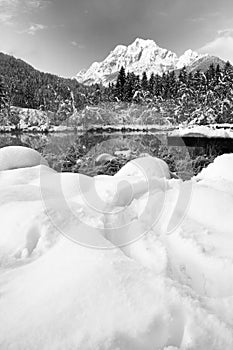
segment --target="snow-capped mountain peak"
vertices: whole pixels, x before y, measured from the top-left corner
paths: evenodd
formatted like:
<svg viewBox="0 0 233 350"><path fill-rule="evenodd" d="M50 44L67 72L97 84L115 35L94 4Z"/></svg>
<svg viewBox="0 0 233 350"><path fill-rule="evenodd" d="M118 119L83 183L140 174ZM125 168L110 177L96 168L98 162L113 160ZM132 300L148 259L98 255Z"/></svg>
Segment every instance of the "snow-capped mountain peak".
<svg viewBox="0 0 233 350"><path fill-rule="evenodd" d="M148 76L153 72L153 73L161 75L166 72L188 66L203 56L191 50L187 50L183 55L179 57L174 53L157 45L153 40L137 38L129 46L121 45L117 45L113 51L101 62L96 62L91 65L89 69L80 71L76 77L79 82L89 85L97 83L102 83L105 85L116 80L117 75L122 65L126 70L128 72L133 72L136 74L141 76L144 71L146 72Z"/></svg>
<svg viewBox="0 0 233 350"><path fill-rule="evenodd" d="M207 56L209 55L201 55L196 52L191 50L192 49L189 49L185 51L184 54L179 57L177 64L177 69L180 69L184 67L185 66L189 66L194 62L200 59L202 57Z"/></svg>

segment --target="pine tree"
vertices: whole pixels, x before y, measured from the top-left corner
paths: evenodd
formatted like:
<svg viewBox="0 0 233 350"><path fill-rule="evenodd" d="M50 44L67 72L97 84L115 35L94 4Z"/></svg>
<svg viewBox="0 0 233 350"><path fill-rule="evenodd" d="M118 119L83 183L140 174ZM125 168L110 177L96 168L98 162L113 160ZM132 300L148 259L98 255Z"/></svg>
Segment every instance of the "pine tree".
<svg viewBox="0 0 233 350"><path fill-rule="evenodd" d="M152 96L154 95L155 81L155 76L153 72L150 77L148 87L149 91Z"/></svg>
<svg viewBox="0 0 233 350"><path fill-rule="evenodd" d="M219 63L216 67L215 72L215 80L217 84L218 84L221 78L222 73Z"/></svg>
<svg viewBox="0 0 233 350"><path fill-rule="evenodd" d="M131 102L135 92L136 82L136 77L134 73L132 72L133 73L128 73L126 78L126 82L124 86L125 101L130 102Z"/></svg>
<svg viewBox="0 0 233 350"><path fill-rule="evenodd" d="M181 86L183 84L187 84L187 72L186 67L183 67L180 71L178 79Z"/></svg>
<svg viewBox="0 0 233 350"><path fill-rule="evenodd" d="M171 72L166 74L164 78L165 80L165 98L169 99L175 97L176 97L178 87L177 84L176 76L174 71Z"/></svg>
<svg viewBox="0 0 233 350"><path fill-rule="evenodd" d="M124 89L126 81L126 76L124 67L122 66L119 72L119 73L116 84L116 96L119 100L124 101L125 99L124 93Z"/></svg>
<svg viewBox="0 0 233 350"><path fill-rule="evenodd" d="M162 79L157 73L155 77L154 93L156 97L162 97Z"/></svg>
<svg viewBox="0 0 233 350"><path fill-rule="evenodd" d="M35 90L33 82L31 79L26 79L28 80L25 80L23 88L24 88L25 105L29 108L34 108Z"/></svg>
<svg viewBox="0 0 233 350"><path fill-rule="evenodd" d="M208 69L206 73L207 78L210 83L212 81L215 80L216 72L214 65L215 64L211 64Z"/></svg>
<svg viewBox="0 0 233 350"><path fill-rule="evenodd" d="M227 61L224 67L224 74L227 75L232 72L233 68L229 61Z"/></svg>
<svg viewBox="0 0 233 350"><path fill-rule="evenodd" d="M141 82L141 86L143 91L148 91L148 81L146 72L143 72Z"/></svg>
<svg viewBox="0 0 233 350"><path fill-rule="evenodd" d="M5 83L2 77L0 75L0 124L5 125L7 122L7 116L8 112L7 103L7 93Z"/></svg>
<svg viewBox="0 0 233 350"><path fill-rule="evenodd" d="M7 99L6 94L6 86L5 86L3 78L0 75L0 111L4 109L6 106Z"/></svg>

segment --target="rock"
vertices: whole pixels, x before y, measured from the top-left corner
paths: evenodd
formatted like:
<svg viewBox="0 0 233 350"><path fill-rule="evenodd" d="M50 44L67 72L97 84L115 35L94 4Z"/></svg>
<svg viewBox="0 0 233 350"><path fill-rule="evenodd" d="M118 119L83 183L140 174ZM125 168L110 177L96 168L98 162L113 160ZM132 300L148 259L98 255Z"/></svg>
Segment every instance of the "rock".
<svg viewBox="0 0 233 350"><path fill-rule="evenodd" d="M9 147L4 147L0 149L0 171L7 170L22 168L31 167L39 165L44 165L48 166L48 164L46 160L40 155L40 153L32 149L26 147L20 146L7 146Z"/></svg>
<svg viewBox="0 0 233 350"><path fill-rule="evenodd" d="M102 153L104 154L101 154L97 157L95 161L95 165L97 165L97 166L106 164L108 162L113 161L111 160L115 159L115 157L107 153Z"/></svg>
<svg viewBox="0 0 233 350"><path fill-rule="evenodd" d="M141 157L133 160L129 162L121 168L115 176L136 176L149 178L153 177L164 178L170 179L170 173L168 165L162 160L158 158L149 156L150 157Z"/></svg>

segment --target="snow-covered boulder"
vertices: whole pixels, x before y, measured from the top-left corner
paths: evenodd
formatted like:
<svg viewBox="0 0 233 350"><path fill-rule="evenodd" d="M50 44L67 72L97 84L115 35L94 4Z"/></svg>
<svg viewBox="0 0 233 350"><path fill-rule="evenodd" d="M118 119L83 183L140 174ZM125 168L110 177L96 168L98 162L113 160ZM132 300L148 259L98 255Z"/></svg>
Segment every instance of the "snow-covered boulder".
<svg viewBox="0 0 233 350"><path fill-rule="evenodd" d="M22 168L31 167L39 165L48 165L47 161L40 155L40 153L32 149L26 147L20 146L7 146L9 147L4 147L0 149L0 171L14 169Z"/></svg>
<svg viewBox="0 0 233 350"><path fill-rule="evenodd" d="M163 178L170 179L170 174L168 165L162 160L158 158L149 156L147 157L143 157L135 159L129 162L119 170L117 174L114 176L136 176L143 177L149 179L153 177Z"/></svg>

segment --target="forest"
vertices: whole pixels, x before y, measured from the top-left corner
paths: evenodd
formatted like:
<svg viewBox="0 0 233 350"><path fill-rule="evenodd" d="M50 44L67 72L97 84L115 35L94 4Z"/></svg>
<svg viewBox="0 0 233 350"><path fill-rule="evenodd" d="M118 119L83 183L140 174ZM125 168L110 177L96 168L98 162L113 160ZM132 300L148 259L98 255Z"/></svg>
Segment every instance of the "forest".
<svg viewBox="0 0 233 350"><path fill-rule="evenodd" d="M101 85L85 86L72 79L62 78L51 74L39 72L23 61L8 55L0 53L0 110L2 124L5 118L12 119L17 116L11 115L11 106L35 109L54 112L57 120L53 121L57 124L62 123L73 114L87 106L96 106L109 102L114 103L139 104L151 106L158 106L162 111L164 106L169 105L169 109L177 123L181 123L185 121L195 121L199 124L218 123L233 123L233 67L228 61L223 68L218 65L211 64L205 72L201 71L189 72L185 66L182 70L165 73L161 76L152 73L149 78L144 71L141 78L132 72L128 72L122 67L115 83L111 84L107 87Z"/></svg>

